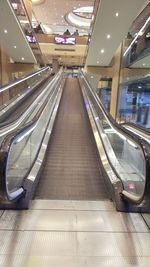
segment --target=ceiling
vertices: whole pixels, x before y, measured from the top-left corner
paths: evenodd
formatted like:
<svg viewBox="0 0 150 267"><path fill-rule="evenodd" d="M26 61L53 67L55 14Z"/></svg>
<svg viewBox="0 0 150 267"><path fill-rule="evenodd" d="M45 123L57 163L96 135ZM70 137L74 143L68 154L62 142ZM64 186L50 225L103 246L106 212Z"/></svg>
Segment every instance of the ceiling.
<svg viewBox="0 0 150 267"><path fill-rule="evenodd" d="M139 12L143 5L145 1L143 0L125 0L127 1L121 0L111 0L111 6L110 4L110 0L101 0L98 10L97 15L92 34L91 41L88 52L86 63L87 66L109 66L113 56L116 50L119 46L121 42L125 37L133 21Z"/></svg>
<svg viewBox="0 0 150 267"><path fill-rule="evenodd" d="M91 42L89 47L86 65L93 66L109 66L112 58L116 50L124 37L125 37L132 22L145 2L145 0L100 0L100 3L92 34ZM23 62L30 63L35 63L36 60L19 24L9 3L9 0L0 0L0 21L1 25L0 38L0 42L5 48L8 54L13 60L15 62L22 62L22 58L24 58ZM69 26L64 16L69 12L79 7L90 6L98 2L99 0L44 0L39 0L41 4L33 4L33 11L38 21L46 25L53 26L55 29L61 26L64 30L69 29L72 34L76 28ZM64 51L58 51L54 49L54 44L53 46L46 44L40 44L41 49L44 53L47 62L52 62L52 55L57 56L61 63L65 64L80 65L84 64L87 46L74 46L74 52ZM8 34L4 34L4 28L8 28ZM106 39L109 33L110 38ZM118 12L117 18L115 14ZM82 33L82 29L80 29L80 33ZM100 52L104 49L104 53ZM81 50L83 54L81 56ZM17 49L14 48L15 45Z"/></svg>
<svg viewBox="0 0 150 267"><path fill-rule="evenodd" d="M27 41L20 25L8 0L1 0L0 3L0 41L1 45L5 50L10 58L15 62L30 63L35 63L37 62L30 47L28 42Z"/></svg>
<svg viewBox="0 0 150 267"><path fill-rule="evenodd" d="M132 0L132 2L129 0L111 0L111 6L110 4L110 0L100 0L100 3L91 39L91 43L89 47L86 65L91 66L109 66L111 62L113 56L116 50L121 42L125 37L133 21L141 9L142 9L143 5L147 3L147 0ZM33 4L33 11L35 15L36 19L44 25L48 25L51 29L55 29L56 32L61 30L63 34L67 27L72 34L76 28L68 25L67 21L65 18L65 14L79 7L85 6L89 6L94 5L94 0L46 0L41 4L37 5ZM70 66L70 62L74 65L77 64L76 56L78 57L75 52L69 61L69 56L63 57L66 61L62 63L67 64L67 59L68 57L68 63ZM50 54L46 53L47 61L51 62L52 51L50 48ZM40 43L41 50L44 52L46 48ZM86 60L80 57L80 61L79 65ZM115 15L117 12L120 14L117 18ZM107 35L111 36L107 40ZM104 48L104 53L102 54L101 52ZM51 9L54 12L50 12ZM62 58L62 57L62 53L60 56Z"/></svg>
<svg viewBox="0 0 150 267"><path fill-rule="evenodd" d="M34 4L34 0L33 3L33 11L34 15L38 22L43 24L47 26L53 30L51 31L61 31L62 33L68 28L71 33L75 32L75 27L72 26L68 24L67 20L65 18L66 15L73 10L79 8L79 7L92 6L94 5L94 0L46 0L41 4ZM79 31L81 32L85 33L84 29Z"/></svg>

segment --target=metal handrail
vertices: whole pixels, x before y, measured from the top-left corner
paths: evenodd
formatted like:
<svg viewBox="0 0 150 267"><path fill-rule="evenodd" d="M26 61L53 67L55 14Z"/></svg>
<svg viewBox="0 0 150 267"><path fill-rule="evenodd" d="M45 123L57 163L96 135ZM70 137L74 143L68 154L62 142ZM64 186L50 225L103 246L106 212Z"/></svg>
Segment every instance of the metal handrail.
<svg viewBox="0 0 150 267"><path fill-rule="evenodd" d="M150 130L149 130L141 125L133 123L134 122L122 122L124 123L119 123L119 125L123 126L127 126L125 125L130 126L134 128L139 130L145 134L149 135L150 137Z"/></svg>
<svg viewBox="0 0 150 267"><path fill-rule="evenodd" d="M34 76L38 75L44 71L49 69L50 71L50 68L49 67L45 67L37 71L32 74L30 74L25 77L13 82L8 85L5 85L0 88L0 93L5 91L15 86L15 85L19 85L18 84L23 82L29 79L30 78L34 77Z"/></svg>

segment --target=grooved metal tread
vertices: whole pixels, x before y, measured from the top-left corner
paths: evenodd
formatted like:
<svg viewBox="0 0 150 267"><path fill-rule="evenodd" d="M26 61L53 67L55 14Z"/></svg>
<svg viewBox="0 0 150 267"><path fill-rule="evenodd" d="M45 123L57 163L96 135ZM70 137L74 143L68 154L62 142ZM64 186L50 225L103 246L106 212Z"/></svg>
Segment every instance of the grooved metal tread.
<svg viewBox="0 0 150 267"><path fill-rule="evenodd" d="M77 78L68 78L65 85L63 93L51 138L46 157L45 163L35 197L41 199L58 199L81 200L95 200L108 198L107 192L102 174L101 175L100 165L97 153L95 142L89 121L87 113L85 109L81 92Z"/></svg>

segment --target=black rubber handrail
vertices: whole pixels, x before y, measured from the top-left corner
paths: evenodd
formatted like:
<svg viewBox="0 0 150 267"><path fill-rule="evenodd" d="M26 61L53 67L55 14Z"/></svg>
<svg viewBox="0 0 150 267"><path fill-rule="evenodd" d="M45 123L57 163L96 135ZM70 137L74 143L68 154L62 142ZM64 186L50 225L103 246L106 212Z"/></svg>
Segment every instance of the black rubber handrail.
<svg viewBox="0 0 150 267"><path fill-rule="evenodd" d="M82 71L81 72L82 74L85 82L88 87L89 87L90 91L96 102L96 103L105 115L107 119L113 126L116 130L130 140L137 143L140 147L142 149L145 160L145 167L146 165L145 174L145 187L143 193L139 198L136 195L134 198L133 194L131 194L124 190L122 191L122 195L129 201L130 201L135 204L139 204L143 201L147 201L150 202L150 144L145 140L139 137L135 134L126 129L122 126L118 124L108 112L107 112L98 96L97 95L93 90L89 82ZM112 165L109 159L108 157L108 159L113 169L117 175L120 180L121 180L116 171Z"/></svg>
<svg viewBox="0 0 150 267"><path fill-rule="evenodd" d="M34 117L33 117L31 121L25 124L25 125L18 129L6 135L0 147L0 199L4 204L5 200L6 202L11 201L15 201L19 198L20 198L23 193L24 195L24 191L23 187L21 187L12 193L10 194L8 190L6 174L7 170L7 163L10 150L13 142L18 135L22 135L24 132L28 131L37 124L37 121L40 120L41 115L47 104L49 100L49 97L47 97L45 101L44 101ZM61 74L55 85L56 86L58 87L58 85L61 79ZM33 161L33 163L30 169L31 169L34 163ZM49 96L51 93L50 91ZM28 173L30 171L29 169Z"/></svg>

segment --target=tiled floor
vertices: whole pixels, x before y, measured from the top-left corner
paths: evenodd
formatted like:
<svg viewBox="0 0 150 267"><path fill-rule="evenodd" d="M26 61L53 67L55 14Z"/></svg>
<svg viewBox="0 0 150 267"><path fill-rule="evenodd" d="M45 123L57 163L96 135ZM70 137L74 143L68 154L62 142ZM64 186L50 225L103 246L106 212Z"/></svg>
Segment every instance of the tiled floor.
<svg viewBox="0 0 150 267"><path fill-rule="evenodd" d="M0 224L0 266L15 267L65 267L106 267L130 267L128 266L148 267L150 260L150 233L147 225L140 214L132 213L133 214L116 212L112 203L108 201L82 201L34 200L31 205L30 209L25 211L5 211L1 213Z"/></svg>

